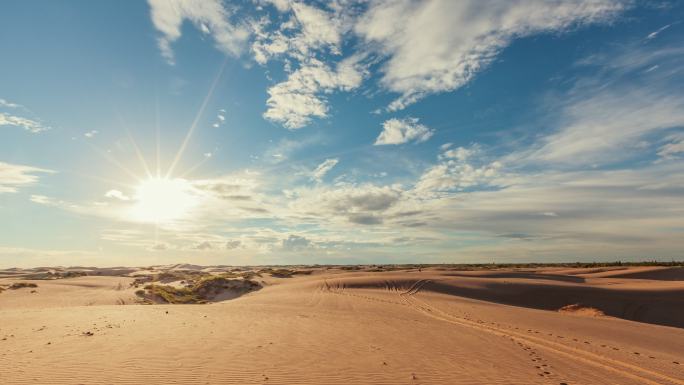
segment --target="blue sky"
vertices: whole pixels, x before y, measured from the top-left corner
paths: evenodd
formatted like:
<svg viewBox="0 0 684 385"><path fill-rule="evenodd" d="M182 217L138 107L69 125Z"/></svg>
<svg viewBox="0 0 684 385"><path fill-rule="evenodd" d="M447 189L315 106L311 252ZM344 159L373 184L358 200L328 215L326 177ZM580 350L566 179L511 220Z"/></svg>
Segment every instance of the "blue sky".
<svg viewBox="0 0 684 385"><path fill-rule="evenodd" d="M639 2L612 0L538 1L353 1L309 2L284 0L220 1L23 1L3 1L0 15L0 266L72 265L139 265L184 262L204 264L483 262L673 259L684 251L684 6L677 2Z"/></svg>

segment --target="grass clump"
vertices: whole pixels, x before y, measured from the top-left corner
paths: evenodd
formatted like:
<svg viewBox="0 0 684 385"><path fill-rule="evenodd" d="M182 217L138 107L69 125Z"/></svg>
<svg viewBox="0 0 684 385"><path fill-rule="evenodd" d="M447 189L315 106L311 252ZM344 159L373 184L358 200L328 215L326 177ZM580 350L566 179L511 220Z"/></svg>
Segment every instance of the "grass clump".
<svg viewBox="0 0 684 385"><path fill-rule="evenodd" d="M39 286L38 285L34 283L22 282L16 282L18 283L14 283L9 286L9 289L14 290L25 288L36 288Z"/></svg>
<svg viewBox="0 0 684 385"><path fill-rule="evenodd" d="M314 270L296 270L281 268L276 269L270 268L260 269L256 274L260 276L263 274L269 274L273 277L280 278L290 278L296 275L310 275Z"/></svg>
<svg viewBox="0 0 684 385"><path fill-rule="evenodd" d="M261 288L260 284L254 281L243 279L233 279L222 276L204 276L188 287L177 287L165 285L151 284L145 286L143 290L136 291L136 295L145 298L159 300L166 303L173 304L203 304L208 302L227 290L231 290L239 295Z"/></svg>
<svg viewBox="0 0 684 385"><path fill-rule="evenodd" d="M74 278L88 275L87 272L81 271L69 271L63 272L59 271L55 272L49 271L48 272L32 274L24 277L25 279L38 280L52 280Z"/></svg>
<svg viewBox="0 0 684 385"><path fill-rule="evenodd" d="M145 286L146 294L148 294L154 298L158 298L169 304L194 304L205 303L206 301L197 296L190 288L179 288L171 286L152 284Z"/></svg>

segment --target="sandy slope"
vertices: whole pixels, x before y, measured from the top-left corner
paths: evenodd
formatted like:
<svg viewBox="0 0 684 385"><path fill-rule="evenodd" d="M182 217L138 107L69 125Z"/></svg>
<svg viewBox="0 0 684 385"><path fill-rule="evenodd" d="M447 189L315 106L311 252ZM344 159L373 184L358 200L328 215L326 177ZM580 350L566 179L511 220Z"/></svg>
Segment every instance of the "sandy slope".
<svg viewBox="0 0 684 385"><path fill-rule="evenodd" d="M114 306L117 298L132 294L117 283L123 277L86 277L38 282L37 294L25 289L0 293L0 383L83 384L170 383L297 384L684 384L684 281L625 278L624 273L652 273L651 269L612 271L619 275L595 276L604 273L558 270L466 272L429 270L405 272L358 272L322 271L312 275L285 279L266 279L267 287L234 300L206 305L142 305ZM600 317L554 311L575 301L590 305L608 314L650 322L635 322L608 316ZM662 326L669 323L680 327Z"/></svg>

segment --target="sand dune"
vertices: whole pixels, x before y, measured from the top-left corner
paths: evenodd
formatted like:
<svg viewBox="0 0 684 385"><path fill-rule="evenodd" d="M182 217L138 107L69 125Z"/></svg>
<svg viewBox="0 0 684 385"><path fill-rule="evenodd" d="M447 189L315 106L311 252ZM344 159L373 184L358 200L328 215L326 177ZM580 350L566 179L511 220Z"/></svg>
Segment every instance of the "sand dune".
<svg viewBox="0 0 684 385"><path fill-rule="evenodd" d="M98 276L29 281L37 283L36 294L25 288L0 292L0 378L3 384L201 383L216 384L644 384L684 384L684 302L684 282L610 276L597 277L597 272L569 274L558 269L491 271L457 271L430 269L378 272L318 268L312 274L278 278L266 274L253 278L265 287L228 301L202 305L115 305L120 297L127 304L136 303L135 288L126 287L134 278ZM644 274L650 269L628 268L618 274ZM0 286L24 280L4 277Z"/></svg>

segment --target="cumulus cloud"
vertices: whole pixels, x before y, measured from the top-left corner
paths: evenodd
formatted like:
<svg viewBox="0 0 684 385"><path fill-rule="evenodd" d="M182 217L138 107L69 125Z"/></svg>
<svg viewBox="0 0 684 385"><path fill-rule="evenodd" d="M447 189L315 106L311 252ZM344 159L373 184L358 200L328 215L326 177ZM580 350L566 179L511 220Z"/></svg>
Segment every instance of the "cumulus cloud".
<svg viewBox="0 0 684 385"><path fill-rule="evenodd" d="M359 63L359 57L350 57L337 64L334 70L322 61L313 59L289 75L286 81L277 84L268 89L267 111L262 115L267 119L281 124L292 131L310 124L313 118L323 118L328 116L328 105L324 95L337 91L350 91L360 86L364 76L364 69Z"/></svg>
<svg viewBox="0 0 684 385"><path fill-rule="evenodd" d="M334 158L330 158L332 159L327 159L317 166L312 172L311 179L318 182L321 182L323 178L332 168L336 166L340 159Z"/></svg>
<svg viewBox="0 0 684 385"><path fill-rule="evenodd" d="M230 250L236 249L240 247L242 244L243 243L239 240L230 240L232 241L227 241L225 244L225 249Z"/></svg>
<svg viewBox="0 0 684 385"><path fill-rule="evenodd" d="M38 181L39 177L35 174L44 173L52 173L52 171L44 169L29 166L12 164L3 162L0 162L0 193L12 193L17 192L18 188L33 184Z"/></svg>
<svg viewBox="0 0 684 385"><path fill-rule="evenodd" d="M306 54L309 50L324 47L330 47L332 53L339 54L339 47L343 28L342 19L336 16L335 14L316 7L299 2L293 2L291 5L294 16L297 21L301 26L301 33L295 37L293 44L302 54Z"/></svg>
<svg viewBox="0 0 684 385"><path fill-rule="evenodd" d="M291 234L287 238L282 240L282 249L289 251L296 251L308 248L312 246L312 242L305 237Z"/></svg>
<svg viewBox="0 0 684 385"><path fill-rule="evenodd" d="M420 143L426 141L434 134L434 130L431 129L424 125L419 123L419 119L408 117L403 119L399 119L393 118L388 120L383 123L383 130L375 141L374 145L393 145L411 142Z"/></svg>
<svg viewBox="0 0 684 385"><path fill-rule="evenodd" d="M220 0L148 0L151 10L151 18L155 27L161 34L158 40L159 49L169 63L174 63L174 55L171 45L182 36L181 28L184 21L188 20L203 33L211 36L214 40L218 49L229 55L239 55L249 35L249 31L243 26L231 23L229 19L231 15L230 11L226 8Z"/></svg>
<svg viewBox="0 0 684 385"><path fill-rule="evenodd" d="M263 115L265 119L278 123L291 130L298 129L311 123L313 118L326 118L329 110L326 95L340 91L350 91L359 87L367 72L367 66L361 62L367 57L365 53L353 54L344 59L338 61L345 35L351 30L355 19L355 7L335 3L309 4L302 2L293 2L281 3L277 2L273 4L286 18L278 24L265 17L251 23L255 38L250 48L257 63L264 65L272 59L282 59L287 78L271 87L268 91L267 110Z"/></svg>
<svg viewBox="0 0 684 385"><path fill-rule="evenodd" d="M501 162L497 160L491 162L481 159L471 159L476 155L480 155L481 149L477 146L472 146L469 148L460 147L453 149L447 149L439 157L440 161L439 163L427 169L421 176L415 186L415 191L424 194L432 194L441 192L458 191L475 187L486 188L492 185L499 176L503 166Z"/></svg>
<svg viewBox="0 0 684 385"><path fill-rule="evenodd" d="M110 190L105 193L105 197L108 198L117 199L123 201L129 201L131 198L122 192L118 190L113 189L111 190Z"/></svg>
<svg viewBox="0 0 684 385"><path fill-rule="evenodd" d="M501 50L510 44L513 39L546 32L561 32L575 25L608 21L626 7L620 0L578 0L561 2L537 0L497 1L458 1L444 0L416 1L405 0L401 1L374 1L354 29L375 51L388 58L383 68L382 85L387 89L401 95L389 105L389 110L399 110L430 94L452 91L464 85L493 61Z"/></svg>
<svg viewBox="0 0 684 385"><path fill-rule="evenodd" d="M257 22L253 23L252 27L256 36L256 38L251 47L251 51L255 60L258 64L265 65L270 59L287 53L290 48L290 40L282 31L277 31L269 33L262 30L270 22L265 18Z"/></svg>
<svg viewBox="0 0 684 385"><path fill-rule="evenodd" d="M331 187L325 186L310 189L302 188L290 192L291 203L289 204L290 214L306 217L333 219L340 218L351 223L364 224L376 224L382 222L386 213L401 200L403 191L400 186L378 186L370 184L355 185L348 184Z"/></svg>
<svg viewBox="0 0 684 385"><path fill-rule="evenodd" d="M260 64L266 64L269 60L282 56L286 56L301 62L305 62L319 53L340 54L344 35L352 28L353 20L353 7L337 6L332 2L328 7L320 7L302 2L289 2L281 4L273 3L280 12L288 13L290 17L284 22L274 27L269 19L265 17L252 23L252 27L255 38L251 48L255 60Z"/></svg>
<svg viewBox="0 0 684 385"><path fill-rule="evenodd" d="M207 241L203 241L193 246L193 249L198 250L202 250L202 251L206 250L210 250L214 249L214 247L211 242Z"/></svg>

